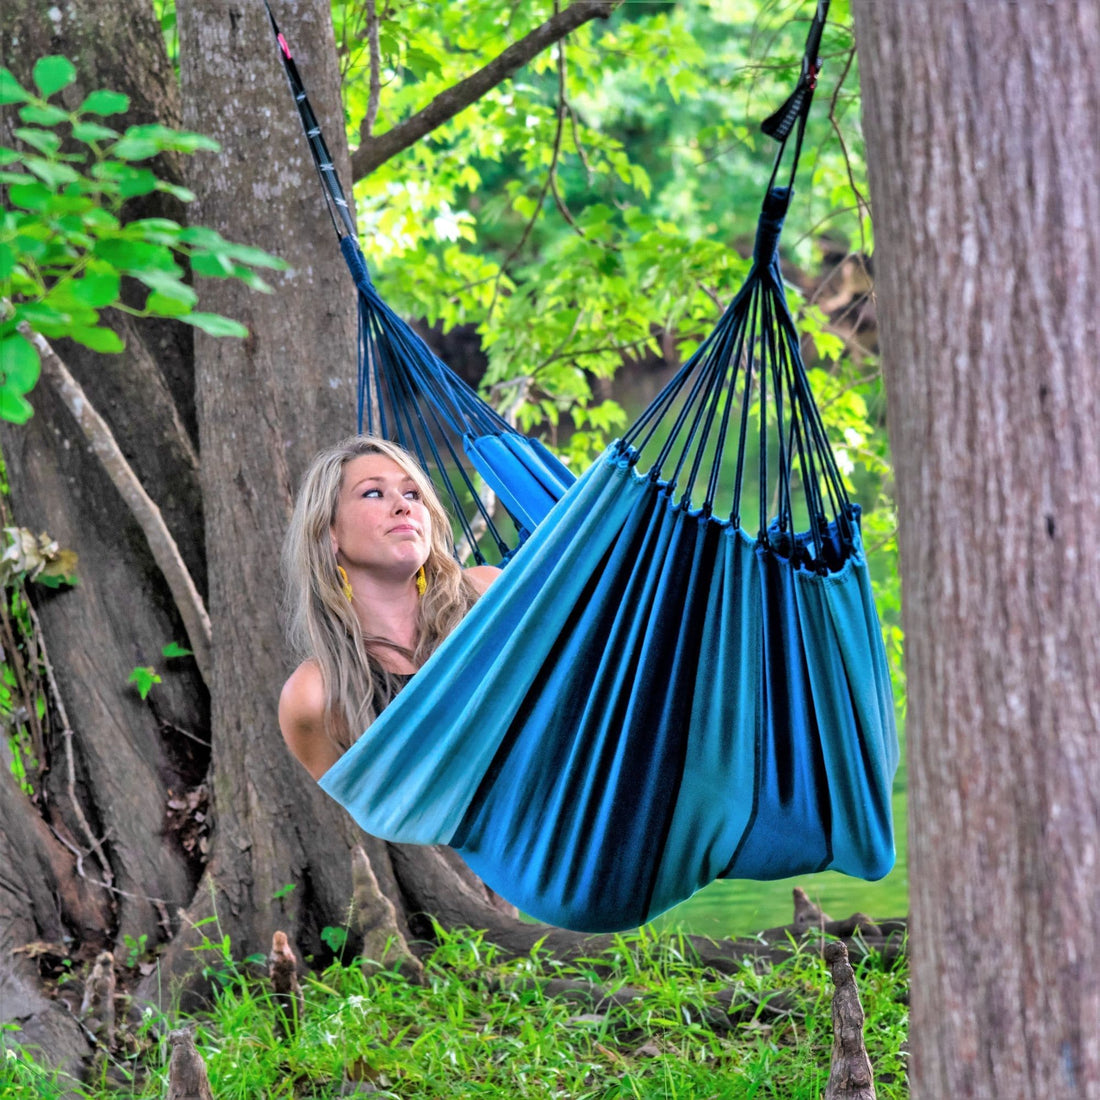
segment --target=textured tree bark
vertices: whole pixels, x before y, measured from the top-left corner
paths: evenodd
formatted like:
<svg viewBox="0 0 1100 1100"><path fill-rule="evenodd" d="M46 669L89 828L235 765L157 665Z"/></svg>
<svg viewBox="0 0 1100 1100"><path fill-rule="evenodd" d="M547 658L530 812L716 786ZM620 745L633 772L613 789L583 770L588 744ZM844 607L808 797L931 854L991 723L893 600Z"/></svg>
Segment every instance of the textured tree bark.
<svg viewBox="0 0 1100 1100"><path fill-rule="evenodd" d="M1096 643L1100 604L1100 392L1096 384L1097 302L1100 298L1100 5L1067 0L1021 5L999 0L946 0L933 6L898 0L855 0L875 228L878 307L897 482L908 672L912 914L912 1076L914 1097L1100 1097L1100 908L1096 886L1100 813L1100 648Z"/></svg>

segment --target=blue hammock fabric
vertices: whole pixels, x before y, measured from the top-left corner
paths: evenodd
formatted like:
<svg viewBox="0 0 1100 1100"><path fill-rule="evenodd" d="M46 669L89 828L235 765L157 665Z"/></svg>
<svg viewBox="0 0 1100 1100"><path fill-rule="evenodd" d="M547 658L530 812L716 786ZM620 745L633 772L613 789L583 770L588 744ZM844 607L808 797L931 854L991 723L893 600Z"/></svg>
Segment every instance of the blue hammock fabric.
<svg viewBox="0 0 1100 1100"><path fill-rule="evenodd" d="M848 501L809 389L779 267L778 239L791 190L773 186L764 203L750 275L714 331L642 417L555 505L494 585L401 694L320 781L367 831L393 841L452 844L489 886L526 912L552 924L587 931L623 930L650 919L717 877L772 879L829 868L872 880L887 873L894 861L890 795L898 754L890 681L860 536L858 507ZM757 535L741 526L742 488L754 441L760 485ZM732 468L732 499L728 517L714 515ZM636 467L654 448L657 458L644 477ZM770 499L779 500L775 517L765 522ZM726 451L739 424L735 455Z"/></svg>
<svg viewBox="0 0 1100 1100"><path fill-rule="evenodd" d="M519 434L433 353L422 338L384 303L372 281L356 236L356 226L329 150L288 45L268 5L267 12L280 50L280 56L322 186L322 192L345 259L358 292L359 352L357 408L357 428L396 442L416 457L449 507L457 525L456 554L461 561L504 563L576 478L540 441ZM515 523L512 532L502 530L492 502L494 493Z"/></svg>

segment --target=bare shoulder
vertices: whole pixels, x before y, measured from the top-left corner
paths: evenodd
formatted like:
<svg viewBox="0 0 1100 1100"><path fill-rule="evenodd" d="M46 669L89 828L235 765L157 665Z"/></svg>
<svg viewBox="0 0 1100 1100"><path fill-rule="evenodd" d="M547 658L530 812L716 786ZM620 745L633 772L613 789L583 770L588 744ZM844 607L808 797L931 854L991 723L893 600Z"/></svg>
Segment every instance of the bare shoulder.
<svg viewBox="0 0 1100 1100"><path fill-rule="evenodd" d="M479 595L483 593L501 573L500 569L494 566L483 565L467 568L464 572L465 576L475 589Z"/></svg>
<svg viewBox="0 0 1100 1100"><path fill-rule="evenodd" d="M326 696L323 678L319 665L314 660L307 660L298 666L285 683L280 695L278 712L280 729L289 749L316 780L338 759L339 752L324 730L324 713Z"/></svg>

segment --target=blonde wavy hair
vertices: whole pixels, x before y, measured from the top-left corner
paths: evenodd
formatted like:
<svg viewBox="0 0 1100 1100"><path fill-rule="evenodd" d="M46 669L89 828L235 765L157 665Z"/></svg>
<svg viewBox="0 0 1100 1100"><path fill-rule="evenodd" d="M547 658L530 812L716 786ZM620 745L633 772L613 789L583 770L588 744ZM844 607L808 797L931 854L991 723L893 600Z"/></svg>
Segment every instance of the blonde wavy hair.
<svg viewBox="0 0 1100 1100"><path fill-rule="evenodd" d="M401 653L418 668L462 619L478 597L455 558L450 519L423 469L407 451L391 442L365 434L349 437L316 455L303 479L282 551L289 641L299 660L315 659L321 670L325 692L324 731L343 752L391 701L405 679L387 671L371 653L381 646ZM365 634L349 600L344 595L330 536L345 468L352 459L371 454L383 455L397 464L416 485L430 518L430 552L424 566L427 586L418 606L417 642L411 651L387 639Z"/></svg>

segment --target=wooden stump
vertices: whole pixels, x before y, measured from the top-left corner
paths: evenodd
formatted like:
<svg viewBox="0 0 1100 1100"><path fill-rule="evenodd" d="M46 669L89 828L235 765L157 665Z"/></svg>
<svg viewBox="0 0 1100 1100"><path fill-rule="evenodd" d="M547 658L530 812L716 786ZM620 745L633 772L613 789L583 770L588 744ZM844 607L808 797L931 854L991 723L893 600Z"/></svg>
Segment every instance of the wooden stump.
<svg viewBox="0 0 1100 1100"><path fill-rule="evenodd" d="M297 960L285 932L278 930L273 933L272 949L268 958L270 978L276 1003L282 1015L284 1030L287 1035L294 1033L302 1020L304 1012L304 999L297 977Z"/></svg>
<svg viewBox="0 0 1100 1100"><path fill-rule="evenodd" d="M848 960L847 949L841 941L831 941L824 948L824 957L829 966L835 989L832 1005L832 1013L834 1037L830 1073L823 1100L876 1100L871 1063L864 1044L863 1034L864 1014L859 998L853 970Z"/></svg>
<svg viewBox="0 0 1100 1100"><path fill-rule="evenodd" d="M115 1007L116 979L113 954L109 951L102 951L96 958L91 972L85 984L80 1016L86 1028L95 1035L98 1043L107 1048L113 1047L115 1036Z"/></svg>
<svg viewBox="0 0 1100 1100"><path fill-rule="evenodd" d="M168 1037L172 1050L169 1066L169 1078L166 1100L214 1100L204 1061L194 1045L193 1029L185 1028L170 1032Z"/></svg>

